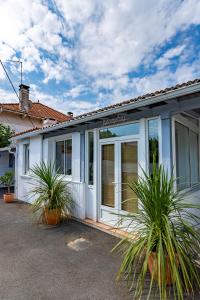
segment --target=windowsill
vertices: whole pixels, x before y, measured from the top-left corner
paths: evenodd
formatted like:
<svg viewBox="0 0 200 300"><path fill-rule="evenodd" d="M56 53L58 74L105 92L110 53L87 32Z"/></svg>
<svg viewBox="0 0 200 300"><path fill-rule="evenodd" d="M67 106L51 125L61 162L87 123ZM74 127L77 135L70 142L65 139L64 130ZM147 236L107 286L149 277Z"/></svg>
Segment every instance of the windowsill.
<svg viewBox="0 0 200 300"><path fill-rule="evenodd" d="M184 189L180 191L180 193L186 195L184 194L188 194L192 192L196 192L196 191L200 190L200 184L196 185L195 185L189 188Z"/></svg>
<svg viewBox="0 0 200 300"><path fill-rule="evenodd" d="M28 174L24 174L19 177L26 179L31 179L31 176Z"/></svg>
<svg viewBox="0 0 200 300"><path fill-rule="evenodd" d="M64 175L60 174L60 178L64 179L63 180L63 181L70 182L72 181L72 176L70 175L66 175L62 174Z"/></svg>

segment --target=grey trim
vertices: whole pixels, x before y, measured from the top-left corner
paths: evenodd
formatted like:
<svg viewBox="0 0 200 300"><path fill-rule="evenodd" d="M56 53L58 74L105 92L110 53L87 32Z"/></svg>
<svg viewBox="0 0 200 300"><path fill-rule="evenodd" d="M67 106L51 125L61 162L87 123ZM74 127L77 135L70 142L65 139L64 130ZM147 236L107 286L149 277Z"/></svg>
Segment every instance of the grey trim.
<svg viewBox="0 0 200 300"><path fill-rule="evenodd" d="M110 115L122 113L122 112L142 107L148 105L154 104L159 102L168 100L183 96L185 96L194 93L200 92L200 84L198 83L191 86L189 86L183 87L176 90L171 91L167 92L164 94L147 98L139 101L134 102L118 107L114 107L110 109L103 111L104 112L95 113L92 115L87 116L79 119L78 116L76 119L69 121L50 127L35 131L27 133L14 137L13 136L13 140L18 140L22 139L26 137L31 137L36 135L48 133L48 132L56 130L75 125L81 124L82 122L86 122L101 118L104 118Z"/></svg>

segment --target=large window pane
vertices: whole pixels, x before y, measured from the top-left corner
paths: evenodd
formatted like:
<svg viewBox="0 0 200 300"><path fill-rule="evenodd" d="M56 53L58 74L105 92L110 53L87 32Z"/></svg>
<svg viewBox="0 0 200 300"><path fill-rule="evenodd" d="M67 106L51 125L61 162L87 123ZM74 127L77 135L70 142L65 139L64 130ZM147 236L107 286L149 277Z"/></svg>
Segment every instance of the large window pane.
<svg viewBox="0 0 200 300"><path fill-rule="evenodd" d="M199 150L198 143L198 134L192 131L190 131L190 160L191 178L191 185L197 184L199 180L199 157L198 152L199 154L198 148Z"/></svg>
<svg viewBox="0 0 200 300"><path fill-rule="evenodd" d="M94 136L93 132L89 132L88 135L88 181L89 185L93 185L93 173L94 157Z"/></svg>
<svg viewBox="0 0 200 300"><path fill-rule="evenodd" d="M107 145L103 145L102 148L102 172L101 176L102 184L102 204L110 207L114 207L114 190L115 188L113 183L114 181L114 144L111 144Z"/></svg>
<svg viewBox="0 0 200 300"><path fill-rule="evenodd" d="M177 182L177 186L178 190L181 190L189 187L190 185L190 173L189 152L189 129L183 125L177 122L175 124L175 129L176 149L176 162Z"/></svg>
<svg viewBox="0 0 200 300"><path fill-rule="evenodd" d="M137 147L137 142L126 142L121 144L121 169L122 191L122 209L129 212L137 212L138 205L138 201L136 196L134 192L129 188L128 183L130 183L138 179L138 168Z"/></svg>
<svg viewBox="0 0 200 300"><path fill-rule="evenodd" d="M60 142L56 142L56 169L59 174L64 174L64 160L65 152L64 145L64 141L58 141Z"/></svg>
<svg viewBox="0 0 200 300"><path fill-rule="evenodd" d="M158 165L159 161L159 144L158 127L158 119L150 119L152 120L148 120L148 135L149 153L149 174L152 174L153 163L153 159L155 159L155 160Z"/></svg>
<svg viewBox="0 0 200 300"><path fill-rule="evenodd" d="M130 124L118 126L110 128L101 129L100 132L100 139L102 139L114 137L118 137L131 135L135 135L139 134L140 124L138 123L132 123L134 124Z"/></svg>

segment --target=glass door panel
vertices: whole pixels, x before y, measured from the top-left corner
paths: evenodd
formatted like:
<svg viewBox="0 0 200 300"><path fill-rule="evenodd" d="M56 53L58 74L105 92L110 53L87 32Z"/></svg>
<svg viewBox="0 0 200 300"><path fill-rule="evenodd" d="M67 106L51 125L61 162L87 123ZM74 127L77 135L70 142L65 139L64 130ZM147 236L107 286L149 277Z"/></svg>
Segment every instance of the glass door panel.
<svg viewBox="0 0 200 300"><path fill-rule="evenodd" d="M102 154L101 162L102 166L101 167L101 201L102 205L108 206L114 208L115 206L115 185L113 184L115 180L115 149L114 144L106 144L102 145L102 151L101 156Z"/></svg>
<svg viewBox="0 0 200 300"><path fill-rule="evenodd" d="M136 212L138 207L138 200L136 196L133 191L132 191L128 185L128 183L132 182L138 178L138 159L137 142L125 142L121 143L121 181L122 185L121 194L121 206L122 210L129 212Z"/></svg>

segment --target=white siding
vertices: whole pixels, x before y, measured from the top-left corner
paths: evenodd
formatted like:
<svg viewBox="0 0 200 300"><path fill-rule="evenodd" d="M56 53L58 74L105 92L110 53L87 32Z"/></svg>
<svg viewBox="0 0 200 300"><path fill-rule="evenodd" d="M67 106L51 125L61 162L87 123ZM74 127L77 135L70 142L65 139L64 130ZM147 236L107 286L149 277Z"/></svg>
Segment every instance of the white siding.
<svg viewBox="0 0 200 300"><path fill-rule="evenodd" d="M30 151L30 167L33 167L36 163L40 164L42 157L42 137L40 136L36 136L38 137L31 138L30 141L29 140L21 141L18 145L17 153L18 151L17 160L17 196L19 200L27 201L28 202L32 202L33 198L30 196L31 184L32 181L29 175L24 175L24 171L23 164L24 166L23 158L24 144L28 142L29 142L30 145L29 147Z"/></svg>
<svg viewBox="0 0 200 300"><path fill-rule="evenodd" d="M81 166L80 157L80 133L73 133L72 136L72 170L72 181L79 182L80 182L80 164Z"/></svg>

